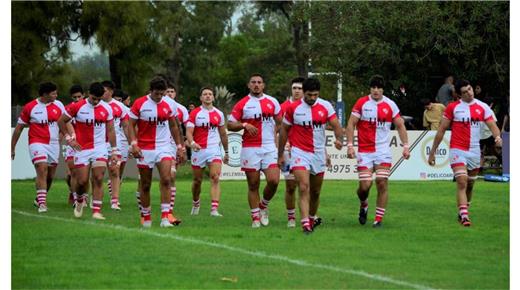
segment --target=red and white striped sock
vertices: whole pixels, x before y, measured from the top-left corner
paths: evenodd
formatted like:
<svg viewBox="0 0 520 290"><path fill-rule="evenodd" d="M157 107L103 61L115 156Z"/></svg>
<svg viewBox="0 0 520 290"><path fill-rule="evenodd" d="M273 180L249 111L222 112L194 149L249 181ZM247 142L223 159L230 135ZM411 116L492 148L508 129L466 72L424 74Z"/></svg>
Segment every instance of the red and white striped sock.
<svg viewBox="0 0 520 290"><path fill-rule="evenodd" d="M100 213L101 211L102 205L102 201L100 200L92 200L92 211L93 215L95 213Z"/></svg>
<svg viewBox="0 0 520 290"><path fill-rule="evenodd" d="M170 203L171 209L173 209L175 204L176 191L176 187L171 187L170 190L171 195L170 198Z"/></svg>
<svg viewBox="0 0 520 290"><path fill-rule="evenodd" d="M315 216L309 216L309 222L312 227L314 224L314 222L317 218L317 216L313 215Z"/></svg>
<svg viewBox="0 0 520 290"><path fill-rule="evenodd" d="M78 194L75 192L73 192L72 195L73 195L73 199L74 203L77 203L79 198Z"/></svg>
<svg viewBox="0 0 520 290"><path fill-rule="evenodd" d="M146 207L148 208L141 207L141 216L143 217L144 221L151 221L151 207Z"/></svg>
<svg viewBox="0 0 520 290"><path fill-rule="evenodd" d="M200 199L196 200L193 200L192 203L192 207L200 207Z"/></svg>
<svg viewBox="0 0 520 290"><path fill-rule="evenodd" d="M462 218L468 218L469 213L468 210L468 206L466 204L463 204L459 205L459 214L461 217Z"/></svg>
<svg viewBox="0 0 520 290"><path fill-rule="evenodd" d="M269 203L270 201L263 198L262 197L261 203L260 201L259 208L262 210L266 210L264 209L268 208Z"/></svg>
<svg viewBox="0 0 520 290"><path fill-rule="evenodd" d="M46 202L47 190L43 189L40 189L36 191L36 195L38 206L43 205L41 204L46 205Z"/></svg>
<svg viewBox="0 0 520 290"><path fill-rule="evenodd" d="M116 204L117 206L118 202L118 198L116 197L112 197L111 200L111 204Z"/></svg>
<svg viewBox="0 0 520 290"><path fill-rule="evenodd" d="M369 207L368 201L367 199L363 201L360 200L360 208L365 209L363 210L368 211L368 205Z"/></svg>
<svg viewBox="0 0 520 290"><path fill-rule="evenodd" d="M85 202L87 195L88 194L84 193L82 194L78 194L77 197L77 201L78 203L82 203Z"/></svg>
<svg viewBox="0 0 520 290"><path fill-rule="evenodd" d="M112 186L110 178L107 183L108 190L109 192L109 196L112 197Z"/></svg>
<svg viewBox="0 0 520 290"><path fill-rule="evenodd" d="M140 192L135 191L137 192L135 194L136 198L139 211L141 211L142 213L143 208L141 203Z"/></svg>
<svg viewBox="0 0 520 290"><path fill-rule="evenodd" d="M295 210L294 208L292 209L287 209L287 214L288 220L295 220Z"/></svg>
<svg viewBox="0 0 520 290"><path fill-rule="evenodd" d="M211 211L217 211L219 206L219 200L212 200L211 203Z"/></svg>
<svg viewBox="0 0 520 290"><path fill-rule="evenodd" d="M170 214L170 204L168 203L161 203L161 219L169 218L168 217L169 212Z"/></svg>
<svg viewBox="0 0 520 290"><path fill-rule="evenodd" d="M260 209L258 208L253 208L255 209L251 209L251 217L253 221L259 221L260 219Z"/></svg>
<svg viewBox="0 0 520 290"><path fill-rule="evenodd" d="M385 209L384 208L376 207L376 212L375 221L377 222L381 222L385 213Z"/></svg>
<svg viewBox="0 0 520 290"><path fill-rule="evenodd" d="M301 224L303 229L311 230L312 229L311 227L310 220L307 216L306 218L301 219Z"/></svg>

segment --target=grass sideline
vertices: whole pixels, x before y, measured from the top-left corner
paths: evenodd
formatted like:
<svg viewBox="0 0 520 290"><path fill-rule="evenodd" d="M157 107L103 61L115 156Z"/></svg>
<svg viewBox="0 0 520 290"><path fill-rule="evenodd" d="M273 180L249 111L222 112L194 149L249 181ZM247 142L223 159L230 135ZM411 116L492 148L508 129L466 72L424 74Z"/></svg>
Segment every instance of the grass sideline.
<svg viewBox="0 0 520 290"><path fill-rule="evenodd" d="M66 183L57 180L49 194L47 218L39 218L32 204L35 195L33 181L12 181L12 289L29 288L231 288L313 288L412 288L379 278L432 288L499 289L509 288L509 184L477 182L470 212L474 223L471 228L464 228L457 224L453 182L390 182L390 199L383 228L378 230L357 224L358 201L355 195L356 181L325 181L322 193L320 214L325 223L310 236L304 236L299 228L287 229L282 182L271 204L270 226L251 230L245 181L226 181L222 183L223 196L220 210L224 217L216 219L209 216L210 201L208 182L204 181L200 216L190 216L191 203L190 180L182 177L177 183L178 192L176 210L183 220L183 225L172 229L159 229L159 203L157 183L152 186L153 228L145 233L140 229L134 194L136 181L126 179L122 187L122 212L114 212L109 209L106 196L103 211L108 220L102 222L92 221L88 213L80 220L73 219L71 208L66 204L67 196ZM371 190L369 218L373 219L375 204L375 190ZM307 263L301 266L275 257L281 257ZM326 265L342 271L320 268L315 265ZM238 250L207 246L212 243ZM375 276L363 276L358 273L369 273ZM247 253L261 253L257 257Z"/></svg>

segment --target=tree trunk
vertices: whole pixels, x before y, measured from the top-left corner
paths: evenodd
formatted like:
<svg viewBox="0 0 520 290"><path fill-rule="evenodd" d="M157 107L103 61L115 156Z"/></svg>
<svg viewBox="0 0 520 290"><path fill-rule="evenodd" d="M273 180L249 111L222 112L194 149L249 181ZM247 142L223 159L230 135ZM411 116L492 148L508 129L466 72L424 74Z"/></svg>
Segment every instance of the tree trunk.
<svg viewBox="0 0 520 290"><path fill-rule="evenodd" d="M307 65L309 53L308 52L309 47L308 46L308 30L306 22L301 23L296 23L292 25L293 29L293 46L295 50L296 54L296 62L298 71L298 75L303 77L307 77L308 69Z"/></svg>
<svg viewBox="0 0 520 290"><path fill-rule="evenodd" d="M109 67L111 80L114 82L117 89L121 89L122 87L122 80L121 73L119 69L119 67L118 58L119 54L113 54L109 53Z"/></svg>

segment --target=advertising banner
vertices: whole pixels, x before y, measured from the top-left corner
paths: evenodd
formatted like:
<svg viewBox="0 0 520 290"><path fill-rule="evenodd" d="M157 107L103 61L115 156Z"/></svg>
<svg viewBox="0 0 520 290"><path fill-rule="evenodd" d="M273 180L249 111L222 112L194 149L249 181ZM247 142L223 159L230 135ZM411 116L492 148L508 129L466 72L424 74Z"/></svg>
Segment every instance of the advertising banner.
<svg viewBox="0 0 520 290"><path fill-rule="evenodd" d="M436 131L408 131L411 156L409 160L402 159L402 145L396 131L392 131L390 137L390 147L393 158L390 180L451 180L453 175L449 163L449 140L451 132L447 131L436 153L436 167L428 166L427 160ZM327 151L331 158L332 166L325 172L325 179L338 180L357 180L357 166L356 159L347 159L346 146L340 152L334 148L333 143L335 139L332 131L326 131L326 143ZM15 160L11 164L11 179L20 179L33 178L36 176L34 168L29 157L28 146L28 130L24 130L17 144ZM238 180L247 178L240 168L240 155L242 140L241 132L228 132L229 148L229 165L223 165L221 180ZM134 160L130 158L125 171L125 177L136 178L137 174ZM62 178L65 174L65 164L61 155L56 178ZM357 141L355 137L354 144L357 152ZM157 177L157 170L154 170L154 176Z"/></svg>
<svg viewBox="0 0 520 290"><path fill-rule="evenodd" d="M392 131L390 135L390 147L393 158L390 180L452 180L452 172L449 163L448 155L449 151L449 139L452 133L447 131L437 151L436 158L436 165L433 167L429 166L427 161L436 131L408 131L409 144L411 152L411 156L409 160L402 159L402 146L397 131ZM332 166L326 172L325 179L340 180L355 180L358 178L357 173L357 164L356 159L348 159L345 146L340 152L333 146L334 136L332 131L326 131L326 145L327 151L331 158ZM222 169L222 179L246 179L245 175L240 169L241 132L232 132L228 134L229 148L230 166L224 165ZM357 138L355 138L354 145L357 152Z"/></svg>

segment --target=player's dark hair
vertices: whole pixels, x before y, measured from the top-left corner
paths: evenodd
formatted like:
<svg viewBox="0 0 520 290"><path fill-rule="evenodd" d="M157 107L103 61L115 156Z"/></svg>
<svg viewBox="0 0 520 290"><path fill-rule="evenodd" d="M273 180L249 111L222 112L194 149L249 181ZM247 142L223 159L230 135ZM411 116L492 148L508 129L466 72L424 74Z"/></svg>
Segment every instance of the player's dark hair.
<svg viewBox="0 0 520 290"><path fill-rule="evenodd" d="M95 82L91 84L89 88L89 94L91 94L99 98L99 97L103 96L104 92L104 86L99 82Z"/></svg>
<svg viewBox="0 0 520 290"><path fill-rule="evenodd" d="M303 83L305 80L306 79L302 77L299 77L292 79L291 84L298 83Z"/></svg>
<svg viewBox="0 0 520 290"><path fill-rule="evenodd" d="M380 75L375 75L371 77L369 85L371 89L372 88L375 87L380 88L384 88L385 86L385 82L384 78Z"/></svg>
<svg viewBox="0 0 520 290"><path fill-rule="evenodd" d="M470 85L470 82L467 80L463 79L461 80L457 80L457 82L455 84L455 92L459 95L461 95L461 88L466 86Z"/></svg>
<svg viewBox="0 0 520 290"><path fill-rule="evenodd" d="M168 81L167 82L167 88L169 89L171 88L175 90L175 92L177 92L177 88L176 87L172 82Z"/></svg>
<svg viewBox="0 0 520 290"><path fill-rule="evenodd" d="M112 94L113 97L118 97L123 98L124 93L123 91L119 89L115 89L113 92L113 96Z"/></svg>
<svg viewBox="0 0 520 290"><path fill-rule="evenodd" d="M432 100L429 98L425 98L421 99L421 102L423 106L427 106L432 103Z"/></svg>
<svg viewBox="0 0 520 290"><path fill-rule="evenodd" d="M212 87L208 86L204 86L206 87L202 87L199 92L199 96L201 96L204 90L210 90L213 94L215 97L215 91Z"/></svg>
<svg viewBox="0 0 520 290"><path fill-rule="evenodd" d="M82 86L78 84L74 84L76 85L71 86L69 90L69 95L72 95L79 92L82 94L84 93Z"/></svg>
<svg viewBox="0 0 520 290"><path fill-rule="evenodd" d="M57 90L57 85L51 82L44 82L39 85L39 89L38 92L39 96L43 96L44 94L48 94L52 92Z"/></svg>
<svg viewBox="0 0 520 290"><path fill-rule="evenodd" d="M167 83L165 79L161 77L154 77L150 82L150 89L151 91L156 90L166 90L167 88Z"/></svg>
<svg viewBox="0 0 520 290"><path fill-rule="evenodd" d="M122 100L120 101L124 101L129 98L129 95L125 92L123 90L122 94L122 98L121 96Z"/></svg>
<svg viewBox="0 0 520 290"><path fill-rule="evenodd" d="M321 86L319 80L315 78L308 78L303 81L303 90L304 92L309 91L319 91Z"/></svg>
<svg viewBox="0 0 520 290"><path fill-rule="evenodd" d="M103 87L109 88L109 89L113 90L115 89L115 85L114 82L113 82L109 80L106 80L101 83Z"/></svg>
<svg viewBox="0 0 520 290"><path fill-rule="evenodd" d="M262 78L262 81L264 81L264 79L263 75L262 75L259 73L254 73L250 75L249 80L252 80L250 79L254 77L258 77Z"/></svg>

